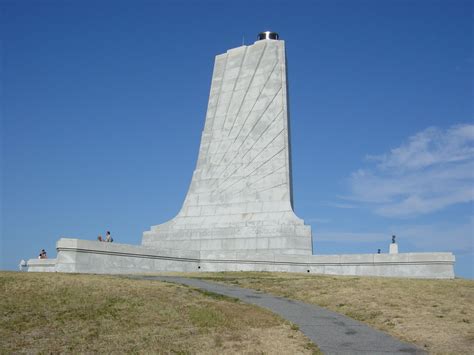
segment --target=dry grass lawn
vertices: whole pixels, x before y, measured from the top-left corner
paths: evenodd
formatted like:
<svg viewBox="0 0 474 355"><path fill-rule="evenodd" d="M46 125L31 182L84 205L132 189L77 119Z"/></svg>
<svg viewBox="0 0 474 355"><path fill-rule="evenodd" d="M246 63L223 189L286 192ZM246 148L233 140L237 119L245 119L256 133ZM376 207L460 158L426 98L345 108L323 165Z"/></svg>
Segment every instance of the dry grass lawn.
<svg viewBox="0 0 474 355"><path fill-rule="evenodd" d="M417 345L433 353L474 354L474 281L461 279L449 280L429 280L362 277L326 276L301 274L249 272L193 274L187 275L258 290L322 306L366 323L376 328L387 332L398 338Z"/></svg>
<svg viewBox="0 0 474 355"><path fill-rule="evenodd" d="M172 284L155 281L127 279L109 276L42 273L26 273L0 272L0 353L166 353L191 354L256 353L295 353L306 354L317 353L317 349L296 327L267 311L241 303L233 299Z"/></svg>

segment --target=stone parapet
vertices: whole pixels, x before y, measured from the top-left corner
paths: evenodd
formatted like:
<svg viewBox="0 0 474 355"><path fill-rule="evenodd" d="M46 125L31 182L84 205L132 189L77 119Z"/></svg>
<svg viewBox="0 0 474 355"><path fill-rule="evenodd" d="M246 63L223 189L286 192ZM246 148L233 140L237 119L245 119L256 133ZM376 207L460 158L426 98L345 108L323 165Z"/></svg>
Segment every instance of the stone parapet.
<svg viewBox="0 0 474 355"><path fill-rule="evenodd" d="M39 260L35 259L28 260L28 271L44 272L49 271L87 273L112 274L153 273L164 272L205 272L238 271L300 272L317 274L416 278L449 279L454 278L453 266L456 259L452 253L421 253L375 254L317 255L286 255L269 252L205 251L190 251L166 249L159 250L137 246L114 243L107 243L66 238L61 238L57 244L58 255L56 259Z"/></svg>
<svg viewBox="0 0 474 355"><path fill-rule="evenodd" d="M30 259L27 261L26 268L27 266L27 271L34 272L54 272L56 271L57 259Z"/></svg>

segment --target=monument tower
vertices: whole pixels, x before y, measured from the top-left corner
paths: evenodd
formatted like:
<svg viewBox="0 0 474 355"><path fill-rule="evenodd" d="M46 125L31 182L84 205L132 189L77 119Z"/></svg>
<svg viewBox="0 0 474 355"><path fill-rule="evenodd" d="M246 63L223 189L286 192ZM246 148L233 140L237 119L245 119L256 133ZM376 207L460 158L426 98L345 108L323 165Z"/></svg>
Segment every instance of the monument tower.
<svg viewBox="0 0 474 355"><path fill-rule="evenodd" d="M181 250L193 250L203 252L248 252L306 255L312 255L311 228L295 215L293 209L290 134L285 44L275 32L262 32L253 45L238 47L216 56L204 129L202 135L198 160L186 198L177 216L168 222L155 226L143 234L142 244L151 248Z"/></svg>
<svg viewBox="0 0 474 355"><path fill-rule="evenodd" d="M285 44L275 32L263 32L253 45L235 48L216 56L206 119L202 136L198 159L189 189L182 207L177 216L165 223L151 227L150 231L144 232L141 246L73 238L60 238L56 245L58 254L56 259L29 259L27 263L22 262L22 269L30 271L121 274L169 271L186 272L243 271L308 272L320 274L343 275L436 278L454 278L454 255L450 253L399 253L393 236L389 254L358 254L312 255L311 228L293 212L290 143Z"/></svg>

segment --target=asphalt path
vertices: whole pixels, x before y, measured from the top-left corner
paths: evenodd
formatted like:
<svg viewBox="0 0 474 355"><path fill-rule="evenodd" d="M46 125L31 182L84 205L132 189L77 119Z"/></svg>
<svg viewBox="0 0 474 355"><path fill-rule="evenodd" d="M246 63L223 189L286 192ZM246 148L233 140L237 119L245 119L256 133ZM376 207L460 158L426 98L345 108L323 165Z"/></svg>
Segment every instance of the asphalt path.
<svg viewBox="0 0 474 355"><path fill-rule="evenodd" d="M410 344L402 342L383 332L373 329L365 324L340 314L315 305L267 294L244 288L219 284L191 278L164 276L127 276L133 278L163 281L181 284L236 298L246 303L253 304L269 310L297 325L301 331L317 345L323 353L328 354L425 354L424 351Z"/></svg>

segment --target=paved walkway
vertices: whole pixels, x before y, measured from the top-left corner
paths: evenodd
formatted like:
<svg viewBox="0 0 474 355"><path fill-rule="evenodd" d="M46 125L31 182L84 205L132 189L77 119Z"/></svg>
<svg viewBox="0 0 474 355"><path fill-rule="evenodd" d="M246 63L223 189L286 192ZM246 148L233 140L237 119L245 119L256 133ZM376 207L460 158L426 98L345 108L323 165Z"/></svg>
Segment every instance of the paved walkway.
<svg viewBox="0 0 474 355"><path fill-rule="evenodd" d="M312 305L243 288L218 284L190 278L163 276L129 276L135 278L164 281L182 284L239 299L244 302L256 305L265 308L298 325L301 331L315 343L316 343L323 353L328 354L424 354L426 353L412 345L402 342L382 332L369 327L365 324L315 305Z"/></svg>

